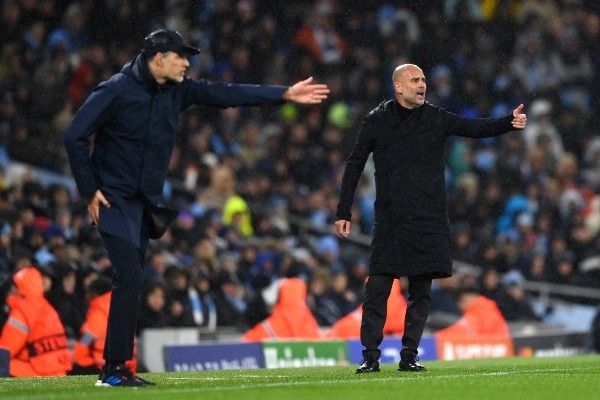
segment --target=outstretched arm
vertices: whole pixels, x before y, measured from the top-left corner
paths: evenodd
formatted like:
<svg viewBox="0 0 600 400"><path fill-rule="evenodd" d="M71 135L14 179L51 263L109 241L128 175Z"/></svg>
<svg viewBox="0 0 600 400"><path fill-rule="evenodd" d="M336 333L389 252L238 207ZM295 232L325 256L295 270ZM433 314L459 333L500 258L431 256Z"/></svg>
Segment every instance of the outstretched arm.
<svg viewBox="0 0 600 400"><path fill-rule="evenodd" d="M480 138L497 136L515 130L521 130L525 128L527 120L526 114L522 113L524 105L520 104L512 113L500 118L465 118L446 111L445 119L446 135L456 135L464 137L476 138Z"/></svg>
<svg viewBox="0 0 600 400"><path fill-rule="evenodd" d="M316 104L320 103L327 98L327 96L330 91L326 84L312 84L313 77L310 77L305 80L298 82L286 90L283 95L283 99L287 101L291 101L304 104Z"/></svg>
<svg viewBox="0 0 600 400"><path fill-rule="evenodd" d="M186 78L182 84L184 100L182 110L194 104L202 104L222 108L244 106L259 106L280 104L286 101L291 101L303 104L317 104L326 99L330 89L324 84L312 84L314 78L310 77L291 86L244 84L228 84L221 82L213 82L203 79L197 80Z"/></svg>

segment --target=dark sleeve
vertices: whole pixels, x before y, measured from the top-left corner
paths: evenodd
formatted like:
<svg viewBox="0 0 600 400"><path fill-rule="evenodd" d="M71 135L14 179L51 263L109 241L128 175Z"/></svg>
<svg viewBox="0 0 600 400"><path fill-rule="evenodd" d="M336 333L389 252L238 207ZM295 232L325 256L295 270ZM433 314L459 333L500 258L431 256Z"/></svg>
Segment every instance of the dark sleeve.
<svg viewBox="0 0 600 400"><path fill-rule="evenodd" d="M98 184L92 166L90 159L90 151L88 143L89 137L96 133L101 126L112 117L115 104L116 93L108 87L103 85L96 88L77 112L70 124L65 136L65 144L72 173L76 183L79 192L83 199L88 199L94 194L98 187Z"/></svg>
<svg viewBox="0 0 600 400"><path fill-rule="evenodd" d="M184 82L184 109L194 104L199 104L223 108L242 106L255 106L280 104L284 102L283 97L284 92L289 88L285 86L267 85L235 84L213 83L203 79L197 80L187 78Z"/></svg>
<svg viewBox="0 0 600 400"><path fill-rule="evenodd" d="M354 200L355 191L366 162L374 147L374 116L370 115L364 119L360 129L352 151L346 163L341 185L340 198L337 208L336 219L351 221L351 207Z"/></svg>
<svg viewBox="0 0 600 400"><path fill-rule="evenodd" d="M481 118L473 119L465 118L445 110L445 119L446 135L454 135L472 138L480 138L498 136L516 129L511 124L513 118L512 114L501 118Z"/></svg>

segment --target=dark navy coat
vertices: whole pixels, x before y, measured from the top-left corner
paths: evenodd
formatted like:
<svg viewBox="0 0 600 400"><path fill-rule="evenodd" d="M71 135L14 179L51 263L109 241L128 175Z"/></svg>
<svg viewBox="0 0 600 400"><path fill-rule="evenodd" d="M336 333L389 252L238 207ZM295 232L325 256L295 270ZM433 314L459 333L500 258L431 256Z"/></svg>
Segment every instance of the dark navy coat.
<svg viewBox="0 0 600 400"><path fill-rule="evenodd" d="M163 188L178 126L179 114L191 105L199 104L221 108L240 106L253 106L283 103L282 95L288 87L280 86L225 84L187 78L181 83L158 85L149 72L146 60L139 54L118 73L96 87L86 101L76 113L66 133L65 142L72 172L81 196L85 199L91 198L97 189L101 190L111 204L111 208L100 207L99 229L139 245L142 217L150 222L150 237L160 237L177 213L160 207ZM93 148L90 152L89 139L94 133Z"/></svg>
<svg viewBox="0 0 600 400"><path fill-rule="evenodd" d="M375 228L371 247L370 274L387 273L402 276L426 274L432 277L447 277L451 275L450 233L447 210L445 186L445 147L448 136L483 137L495 136L512 130L512 115L500 118L467 119L427 103L415 109L404 119L399 116L403 111L397 101L391 100L381 104L365 117L343 175L336 218L350 221L352 205L357 184L369 154L373 153L376 189L375 214Z"/></svg>

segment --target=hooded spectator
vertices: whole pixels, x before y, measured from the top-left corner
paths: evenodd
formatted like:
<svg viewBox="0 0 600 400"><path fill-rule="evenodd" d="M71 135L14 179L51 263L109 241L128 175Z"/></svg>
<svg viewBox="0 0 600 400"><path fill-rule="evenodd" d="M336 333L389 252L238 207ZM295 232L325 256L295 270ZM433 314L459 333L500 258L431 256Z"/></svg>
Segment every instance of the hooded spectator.
<svg viewBox="0 0 600 400"><path fill-rule="evenodd" d="M272 315L252 328L243 335L241 340L247 342L252 342L266 340L299 339L308 340L318 339L321 337L318 325L312 314L306 304L306 286L302 280L298 278L289 278L282 281L279 290L279 298L277 304L274 306Z"/></svg>
<svg viewBox="0 0 600 400"><path fill-rule="evenodd" d="M463 315L461 319L452 325L436 332L436 337L445 339L460 338L483 338L487 337L502 338L510 338L509 328L496 303L496 302L483 296L478 293L477 289L471 288L464 288L458 296L458 306Z"/></svg>
<svg viewBox="0 0 600 400"><path fill-rule="evenodd" d="M13 277L13 282L17 290L6 299L11 311L0 335L0 346L10 351L10 376L20 377L66 375L72 368L71 358L64 327L57 313L50 303L44 297L44 291L40 272L32 267L21 269Z"/></svg>

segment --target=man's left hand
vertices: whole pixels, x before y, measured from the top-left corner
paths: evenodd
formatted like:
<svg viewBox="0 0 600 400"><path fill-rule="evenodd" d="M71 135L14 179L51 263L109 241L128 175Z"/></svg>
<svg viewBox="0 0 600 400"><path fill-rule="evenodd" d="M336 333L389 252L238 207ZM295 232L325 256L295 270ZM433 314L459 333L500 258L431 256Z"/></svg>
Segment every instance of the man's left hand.
<svg viewBox="0 0 600 400"><path fill-rule="evenodd" d="M308 79L298 82L286 90L283 95L283 99L287 101L292 101L304 104L317 104L326 99L330 91L326 84L312 84L313 77L309 77Z"/></svg>
<svg viewBox="0 0 600 400"><path fill-rule="evenodd" d="M527 122L527 118L526 114L522 113L521 112L525 105L521 104L513 111L513 115L514 119L512 121L512 126L516 129L521 130L525 128Z"/></svg>

